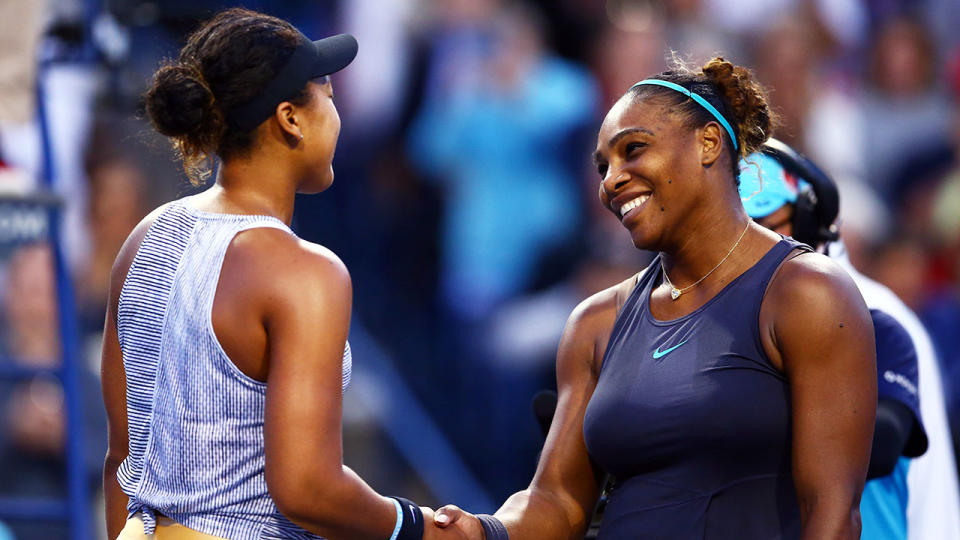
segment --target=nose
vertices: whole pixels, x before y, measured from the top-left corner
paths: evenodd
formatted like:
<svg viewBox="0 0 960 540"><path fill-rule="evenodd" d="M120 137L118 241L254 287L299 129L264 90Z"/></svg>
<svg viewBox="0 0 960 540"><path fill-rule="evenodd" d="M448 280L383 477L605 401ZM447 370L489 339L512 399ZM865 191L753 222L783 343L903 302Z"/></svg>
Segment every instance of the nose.
<svg viewBox="0 0 960 540"><path fill-rule="evenodd" d="M630 180L630 176L628 172L610 171L601 183L603 191L611 196L615 196Z"/></svg>

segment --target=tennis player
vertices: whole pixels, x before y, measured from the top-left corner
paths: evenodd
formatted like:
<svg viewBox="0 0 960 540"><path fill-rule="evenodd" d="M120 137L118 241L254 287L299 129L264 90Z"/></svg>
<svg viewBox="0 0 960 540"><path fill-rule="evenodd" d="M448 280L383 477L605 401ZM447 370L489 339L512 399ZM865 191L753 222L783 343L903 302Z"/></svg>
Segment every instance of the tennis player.
<svg viewBox="0 0 960 540"><path fill-rule="evenodd" d="M610 110L601 126L596 154L601 201L626 228L636 248L660 252L643 274L586 299L571 315L560 344L557 363L559 403L535 477L527 489L511 496L494 516L471 516L452 506L437 510L440 527L458 527L474 538L551 539L583 537L606 472L616 477L599 533L600 539L860 539L859 500L867 470L877 400L873 332L869 313L851 278L828 258L751 222L736 190L740 158L757 150L771 132L770 112L761 88L748 71L716 57L697 70L675 69L637 83Z"/></svg>
<svg viewBox="0 0 960 540"><path fill-rule="evenodd" d="M330 251L297 238L290 229L295 194L323 192L333 181L332 161L340 127L329 75L347 66L357 53L357 42L347 34L311 41L285 21L243 9L230 9L215 16L192 34L176 60L160 67L146 96L146 109L156 130L172 139L193 180L215 156L223 163L215 184L204 192L162 206L149 215L129 236L113 268L102 358L103 393L109 419L109 446L104 473L107 529L111 539L286 538L417 539L438 537L431 512L403 499L380 496L342 462L341 425L342 393L349 381L351 360L347 337L351 305L351 281L344 264Z"/></svg>

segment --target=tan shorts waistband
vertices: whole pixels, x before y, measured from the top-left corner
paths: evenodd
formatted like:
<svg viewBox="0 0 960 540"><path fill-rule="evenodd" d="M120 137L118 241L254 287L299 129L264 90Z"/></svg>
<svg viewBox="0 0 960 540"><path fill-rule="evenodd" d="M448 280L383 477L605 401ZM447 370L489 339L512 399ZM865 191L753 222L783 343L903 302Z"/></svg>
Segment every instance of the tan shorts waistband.
<svg viewBox="0 0 960 540"><path fill-rule="evenodd" d="M144 528L142 518L137 514L128 519L117 540L226 540L219 537L196 531L179 524L167 517L157 516L157 523L154 534L147 535L143 533Z"/></svg>

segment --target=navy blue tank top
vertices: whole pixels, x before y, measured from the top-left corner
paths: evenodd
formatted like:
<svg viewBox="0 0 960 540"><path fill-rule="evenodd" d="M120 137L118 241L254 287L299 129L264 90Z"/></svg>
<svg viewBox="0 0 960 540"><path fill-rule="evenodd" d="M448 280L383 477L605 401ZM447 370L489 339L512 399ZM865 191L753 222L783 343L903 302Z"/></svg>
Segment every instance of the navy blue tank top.
<svg viewBox="0 0 960 540"><path fill-rule="evenodd" d="M591 459L616 478L616 486L610 496L599 533L599 539L744 540L794 539L800 537L801 521L791 471L791 415L789 383L783 374L772 366L763 350L759 329L760 306L771 276L790 252L805 245L786 238L770 249L759 261L694 312L674 320L660 321L653 318L648 304L652 289L663 280L659 256L651 263L617 316L603 361L598 383L584 415L584 437Z"/></svg>

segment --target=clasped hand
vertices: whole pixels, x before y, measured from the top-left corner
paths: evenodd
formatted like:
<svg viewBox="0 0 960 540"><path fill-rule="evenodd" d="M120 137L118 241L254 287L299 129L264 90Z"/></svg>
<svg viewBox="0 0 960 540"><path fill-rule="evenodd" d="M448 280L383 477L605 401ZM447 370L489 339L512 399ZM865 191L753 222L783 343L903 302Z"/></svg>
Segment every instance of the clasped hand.
<svg viewBox="0 0 960 540"><path fill-rule="evenodd" d="M423 540L446 539L471 540L486 540L482 527L478 518L454 505L446 505L435 512L429 508L421 507L426 524L424 531Z"/></svg>

